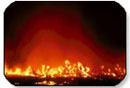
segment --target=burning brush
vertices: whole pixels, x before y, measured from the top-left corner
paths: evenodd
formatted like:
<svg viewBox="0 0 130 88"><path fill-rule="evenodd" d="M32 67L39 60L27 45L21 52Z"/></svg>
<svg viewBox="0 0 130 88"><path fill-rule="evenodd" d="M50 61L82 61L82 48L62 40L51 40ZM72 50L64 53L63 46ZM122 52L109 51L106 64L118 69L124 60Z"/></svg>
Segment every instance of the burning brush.
<svg viewBox="0 0 130 88"><path fill-rule="evenodd" d="M126 72L125 69L120 67L119 64L116 65L114 69L114 71L112 71L109 67L108 69L103 66L102 64L100 72L95 72L90 68L86 66L85 66L80 62L74 63L76 64L71 64L70 61L66 60L64 65L63 66L59 66L55 68L53 68L48 65L46 66L47 65L42 65L42 69L33 70L31 66L28 66L25 71L22 71L22 69L17 67L15 70L9 69L5 64L5 74L8 79L15 79L14 84L16 85L20 85L21 81L19 82L18 80L21 78L26 80L26 78L32 80L38 80L35 82L33 82L33 85L69 85L73 84L74 81L79 79L84 80L90 79L93 80L102 80L107 79L122 80L124 77Z"/></svg>

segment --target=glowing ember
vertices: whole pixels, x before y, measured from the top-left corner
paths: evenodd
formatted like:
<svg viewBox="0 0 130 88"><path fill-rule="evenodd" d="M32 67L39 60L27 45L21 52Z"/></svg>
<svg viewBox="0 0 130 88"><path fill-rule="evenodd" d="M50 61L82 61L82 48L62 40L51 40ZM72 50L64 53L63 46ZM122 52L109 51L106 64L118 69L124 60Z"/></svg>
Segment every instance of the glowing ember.
<svg viewBox="0 0 130 88"><path fill-rule="evenodd" d="M42 84L47 85L56 85L56 82L52 81L44 81L40 82L37 82L34 84L39 85L44 85Z"/></svg>

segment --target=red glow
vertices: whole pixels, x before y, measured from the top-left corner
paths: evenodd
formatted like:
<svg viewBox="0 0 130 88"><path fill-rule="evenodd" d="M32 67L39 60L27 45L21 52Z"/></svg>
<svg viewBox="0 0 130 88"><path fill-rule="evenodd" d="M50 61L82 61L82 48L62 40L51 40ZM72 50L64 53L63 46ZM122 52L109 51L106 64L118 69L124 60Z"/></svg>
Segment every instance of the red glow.
<svg viewBox="0 0 130 88"><path fill-rule="evenodd" d="M104 64L107 66L107 65L111 67L114 62L114 64L118 63L122 66L124 67L125 65L125 53L119 52L113 52L110 50L101 46L100 45L94 38L90 28L87 28L88 32L88 33L84 35L84 31L82 30L86 29L83 25L82 20L80 14L76 11L75 10L71 11L65 9L63 10L55 8L51 9L46 7L35 14L34 14L27 19L26 18L26 22L21 26L23 27L19 27L20 29L18 34L15 34L19 37L16 40L18 45L15 49L16 53L12 53L7 47L8 52L6 51L5 59L6 58L10 57L15 54L19 54L21 59L22 57L23 59L17 63L17 65L22 67L26 67L29 65L33 67L33 69L37 69L42 67L40 66L44 63L45 65L49 65L53 67L59 66L59 65L63 64L66 59L67 59L73 63L80 61L84 64L85 64L91 67ZM6 43L6 47L10 46ZM4 41L8 43L8 40ZM25 63L20 63L23 61ZM21 65L25 64L24 65L24 66Z"/></svg>

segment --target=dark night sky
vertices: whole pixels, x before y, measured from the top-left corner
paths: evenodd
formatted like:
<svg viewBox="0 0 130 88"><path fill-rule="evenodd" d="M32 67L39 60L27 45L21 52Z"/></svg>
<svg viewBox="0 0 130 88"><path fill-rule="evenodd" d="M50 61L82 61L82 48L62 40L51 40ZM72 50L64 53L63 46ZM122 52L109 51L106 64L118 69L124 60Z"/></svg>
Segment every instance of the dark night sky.
<svg viewBox="0 0 130 88"><path fill-rule="evenodd" d="M108 2L104 1L106 2L16 2L10 5L6 10L4 14L4 22L5 22L4 26L5 26L4 30L5 52L5 62L11 65L17 62L18 63L28 61L24 59L28 57L34 57L30 55L30 51L31 51L34 51L32 47L41 46L42 44L35 44L30 47L31 45L28 46L31 48L25 47L25 46L33 42L28 42L32 40L37 43L37 39L32 39L42 30L40 29L48 28L52 28L53 31L60 34L63 38L63 39L57 39L57 35L54 33L51 34L56 37L54 41L63 41L59 43L58 43L60 47L63 49L67 46L62 45L67 43L70 40L65 40L65 39L80 40L85 46L90 47L90 52L91 50L93 51L95 56L91 57L92 56L87 56L90 58L100 57L100 61L99 59L95 59L95 62L99 60L99 62L106 62L110 60L110 61L119 62L124 65L125 65L126 42L126 14L124 10L120 5L115 2ZM81 53L83 52L90 53L89 50L83 51L80 52L80 49L76 51ZM63 51L61 54L68 52L67 50L60 50ZM75 48L80 47L80 43L78 47L78 44ZM46 36L40 36L40 34L37 36L44 37ZM31 50L26 50L26 49L24 48L27 48ZM47 21L46 22L45 24L43 20ZM103 59L108 56L109 58ZM70 54L66 54L67 57ZM25 55L25 57L24 57L20 55ZM61 27L63 26L68 26L66 27ZM72 53L74 53L72 48ZM25 50L24 54L22 51L24 51ZM93 55L92 52L91 55ZM37 29L34 28L36 27ZM72 31L71 29L72 26ZM42 35L45 33L41 34ZM29 55L31 56L26 56ZM14 62L11 61L13 60Z"/></svg>

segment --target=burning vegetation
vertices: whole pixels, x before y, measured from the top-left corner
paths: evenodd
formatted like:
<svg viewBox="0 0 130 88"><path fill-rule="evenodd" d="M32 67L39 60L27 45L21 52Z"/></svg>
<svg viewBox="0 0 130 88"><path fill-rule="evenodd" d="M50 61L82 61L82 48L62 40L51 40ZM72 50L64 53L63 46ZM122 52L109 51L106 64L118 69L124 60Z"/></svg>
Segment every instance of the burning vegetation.
<svg viewBox="0 0 130 88"><path fill-rule="evenodd" d="M48 65L42 65L42 69L33 70L31 66L28 66L25 71L22 71L22 69L18 67L14 70L10 69L5 65L5 74L8 79L17 79L14 82L15 85L20 85L20 81L19 83L18 78L21 78L26 80L26 78L31 80L34 80L36 77L37 81L32 83L35 83L32 85L74 85L73 82L78 79L87 80L87 79L96 80L100 80L100 81L105 79L122 80L124 77L126 73L126 72L125 68L121 68L118 63L114 68L114 69L107 68L106 69L104 65L101 66L99 72L96 72L92 69L88 67L83 65L81 62L76 62L78 63L71 64L69 60L65 60L65 64L64 65L53 68ZM60 80L60 82L58 81L56 80ZM31 76L31 79L30 78Z"/></svg>
<svg viewBox="0 0 130 88"><path fill-rule="evenodd" d="M4 60L5 65L4 72L5 76L9 82L15 85L24 86L54 85L57 86L61 85L78 86L113 86L118 84L125 77L126 71L126 18L126 13L120 5L115 2L49 2L14 2L8 7L4 13Z"/></svg>

